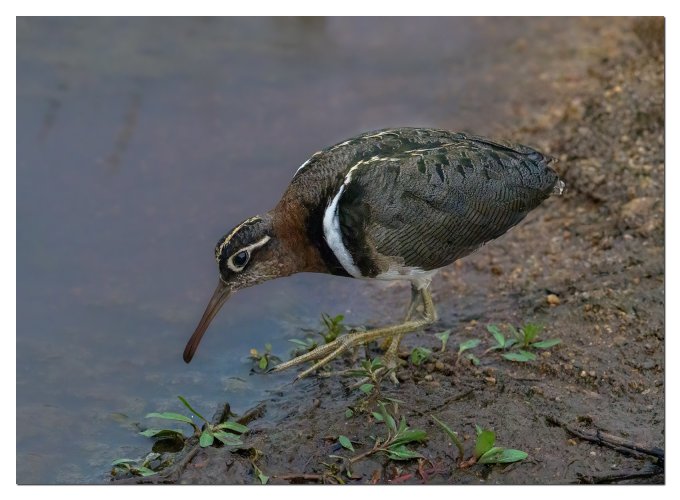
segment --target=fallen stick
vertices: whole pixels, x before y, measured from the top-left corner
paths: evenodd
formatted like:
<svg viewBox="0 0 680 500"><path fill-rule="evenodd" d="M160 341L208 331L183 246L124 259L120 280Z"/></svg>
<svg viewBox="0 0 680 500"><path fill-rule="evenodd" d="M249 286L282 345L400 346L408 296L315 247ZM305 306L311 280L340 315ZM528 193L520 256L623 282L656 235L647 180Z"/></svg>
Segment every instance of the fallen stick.
<svg viewBox="0 0 680 500"><path fill-rule="evenodd" d="M545 417L548 422L562 428L571 434L582 439L612 448L616 451L621 452L631 451L654 457L663 461L665 458L665 452L662 448L654 447L649 447L611 434L598 429L595 431L588 431L574 427L561 421L555 417L547 414Z"/></svg>
<svg viewBox="0 0 680 500"><path fill-rule="evenodd" d="M623 470L615 473L600 475L595 475L577 474L578 478L575 482L577 484L605 484L623 481L626 480L652 477L664 473L664 468L653 464L648 464L640 470Z"/></svg>

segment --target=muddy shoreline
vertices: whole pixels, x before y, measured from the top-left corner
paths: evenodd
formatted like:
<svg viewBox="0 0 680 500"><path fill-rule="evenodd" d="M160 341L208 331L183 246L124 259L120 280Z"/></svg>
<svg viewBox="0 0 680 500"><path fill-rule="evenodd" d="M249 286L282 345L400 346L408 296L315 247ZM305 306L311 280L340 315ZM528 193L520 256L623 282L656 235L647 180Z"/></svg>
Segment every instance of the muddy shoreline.
<svg viewBox="0 0 680 500"><path fill-rule="evenodd" d="M376 401L350 385L357 380L338 377L314 377L272 390L271 397L246 419L250 430L243 450L233 452L223 447L199 448L191 439L182 451L169 457L175 465L149 478L115 478L115 482L258 484L255 465L275 484L308 483L395 484L483 484L664 483L663 460L647 451L665 448L664 355L664 83L663 20L618 19L614 21L580 20L581 30L600 30L600 42L574 54L574 65L567 61L545 74L545 93L516 108L517 129L503 131L503 137L535 146L560 160L556 167L569 188L564 196L551 199L505 236L441 272L432 284L440 319L434 326L404 339L398 388L383 380L380 397L401 400L392 410L412 427L426 431L428 440L410 447L425 458L395 462L379 452L353 464L351 479L343 469L343 461L330 455L351 457L369 449L386 428L371 415ZM493 340L485 328L489 324L522 326L528 322L544 324L543 338L561 338L561 344L537 353L536 361L522 363L505 360L496 352L486 352ZM432 414L460 433L468 456L474 446L475 425L494 429L500 445L527 451L528 459L514 464L457 467L457 450L432 418ZM409 291L402 285L376 290L390 318L404 306ZM457 353L459 343L476 337L483 342L471 351L479 358L479 366ZM431 349L431 357L418 367L408 360L416 345ZM639 445L637 450L604 442L603 434ZM446 351L434 334L450 328L451 334ZM338 436L345 435L354 443L355 454L339 446ZM334 362L334 371L351 367L350 356ZM379 346L370 346L369 357L380 356ZM600 431L599 443L582 437ZM513 50L524 50L521 42Z"/></svg>

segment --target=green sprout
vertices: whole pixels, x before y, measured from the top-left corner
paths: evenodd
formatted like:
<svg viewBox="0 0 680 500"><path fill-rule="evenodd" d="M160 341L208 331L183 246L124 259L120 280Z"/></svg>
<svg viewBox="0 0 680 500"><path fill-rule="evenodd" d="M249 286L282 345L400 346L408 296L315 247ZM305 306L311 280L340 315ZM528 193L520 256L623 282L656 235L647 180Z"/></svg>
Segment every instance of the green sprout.
<svg viewBox="0 0 680 500"><path fill-rule="evenodd" d="M139 464L140 460L138 460L123 458L115 460L111 464L113 468L111 474L115 476L121 473L144 477L150 476L158 473L149 468L149 463L161 455L157 453L152 453Z"/></svg>
<svg viewBox="0 0 680 500"><path fill-rule="evenodd" d="M444 352L450 335L452 330L451 329L435 334L435 335L442 343L441 349L440 352Z"/></svg>
<svg viewBox="0 0 680 500"><path fill-rule="evenodd" d="M343 315L337 315L334 317L330 317L327 313L322 313L321 318L326 330L325 332L321 332L320 334L323 338L326 344L331 342L335 340L340 334L344 333L347 329L343 323L344 317Z"/></svg>
<svg viewBox="0 0 680 500"><path fill-rule="evenodd" d="M426 431L419 429L413 429L408 426L403 416L397 425L396 417L389 413L384 402L378 401L379 412L374 412L374 416L379 415L378 422L385 423L387 427L387 433L385 437L375 437L373 447L365 452L349 458L337 455L331 456L344 460L348 477L352 477L351 468L354 463L376 453L385 453L390 460L404 461L424 457L419 453L407 447L411 444L422 443L427 439ZM352 442L345 436L339 436L338 441L342 447L350 451L355 451Z"/></svg>
<svg viewBox="0 0 680 500"><path fill-rule="evenodd" d="M253 369L257 372L262 372L266 371L270 368L277 364L281 361L279 357L271 354L272 346L270 343L266 343L264 352L259 352L256 348L251 348L249 358L252 359L255 365Z"/></svg>
<svg viewBox="0 0 680 500"><path fill-rule="evenodd" d="M465 351L473 349L477 347L481 343L481 339L470 339L459 344L459 348L457 356L458 362ZM473 353L468 353L464 356L471 362L475 365L479 365L480 361Z"/></svg>
<svg viewBox="0 0 680 500"><path fill-rule="evenodd" d="M344 315L337 315L334 317L322 312L321 317L322 324L326 331L314 331L313 333L323 338L325 345L333 341L340 335L346 332L347 328L343 323L344 319ZM318 341L311 336L307 336L305 339L289 339L289 342L295 343L297 347L294 354L296 355L301 351L302 353L311 351L318 346Z"/></svg>
<svg viewBox="0 0 680 500"><path fill-rule="evenodd" d="M431 417L445 432L451 439L457 448L459 453L457 461L460 468L466 468L476 463L483 464L496 464L517 462L525 459L529 455L525 452L520 450L503 448L495 446L496 436L494 431L482 428L475 424L476 434L476 440L473 455L468 460L464 460L465 454L463 444L457 433L451 429L448 425L431 415Z"/></svg>
<svg viewBox="0 0 680 500"><path fill-rule="evenodd" d="M500 329L498 325L492 324L487 325L487 330L494 338L496 344L489 348L486 352L494 350L513 350L502 354L503 358L511 361L522 362L532 361L537 359L537 355L528 349L547 349L561 343L560 339L555 338L539 341L538 336L543 331L543 326L531 323L527 323L518 330L513 326L509 324L508 328L512 336L507 338Z"/></svg>
<svg viewBox="0 0 680 500"><path fill-rule="evenodd" d="M416 366L419 366L425 361L429 358L432 353L431 350L424 347L417 347L412 350L410 357L410 361Z"/></svg>
<svg viewBox="0 0 680 500"><path fill-rule="evenodd" d="M207 447L213 445L215 439L227 446L239 446L243 444L239 435L249 431L249 429L245 426L233 421L227 421L214 425L194 409L181 395L177 397L189 410L194 415L204 422L201 429L192 418L182 414L172 412L150 413L145 416L148 418L155 418L169 420L186 423L192 426L194 432L194 436L198 437L200 446ZM172 429L156 429L152 428L139 433L145 436L157 439L167 439L171 436L184 438L183 432Z"/></svg>

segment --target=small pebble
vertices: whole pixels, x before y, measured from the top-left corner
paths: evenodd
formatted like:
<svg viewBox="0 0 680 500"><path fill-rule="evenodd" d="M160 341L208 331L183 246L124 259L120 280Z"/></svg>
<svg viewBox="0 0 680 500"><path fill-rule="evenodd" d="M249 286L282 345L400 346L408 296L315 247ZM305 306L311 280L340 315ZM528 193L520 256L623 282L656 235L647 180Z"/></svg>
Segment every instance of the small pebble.
<svg viewBox="0 0 680 500"><path fill-rule="evenodd" d="M567 442L570 446L575 446L577 443L575 439L568 439Z"/></svg>
<svg viewBox="0 0 680 500"><path fill-rule="evenodd" d="M554 294L550 294L548 295L547 295L546 299L549 305L558 305L560 304L560 300L558 296Z"/></svg>
<svg viewBox="0 0 680 500"><path fill-rule="evenodd" d="M496 378L494 377L485 377L485 381L490 384L493 385L496 383Z"/></svg>
<svg viewBox="0 0 680 500"><path fill-rule="evenodd" d="M425 375L424 379L429 382L433 380L433 376L430 374L426 374L428 375Z"/></svg>

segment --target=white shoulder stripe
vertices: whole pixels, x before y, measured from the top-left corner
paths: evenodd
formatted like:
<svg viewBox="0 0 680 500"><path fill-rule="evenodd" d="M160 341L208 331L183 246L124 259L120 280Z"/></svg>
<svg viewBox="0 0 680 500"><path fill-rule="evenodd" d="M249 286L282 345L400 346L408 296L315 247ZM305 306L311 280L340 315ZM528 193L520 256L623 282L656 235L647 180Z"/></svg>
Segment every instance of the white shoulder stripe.
<svg viewBox="0 0 680 500"><path fill-rule="evenodd" d="M294 176L298 173L305 167L309 164L311 160L315 158L317 155L321 154L321 151L318 151L315 153L298 168L295 173Z"/></svg>
<svg viewBox="0 0 680 500"><path fill-rule="evenodd" d="M338 213L338 202L346 186L351 180L351 176L354 170L364 162L360 161L351 168L346 176L342 185L326 209L323 220L323 225L324 237L328 245L344 269L352 276L356 278L363 278L361 272L355 264L351 255L343 243L340 229Z"/></svg>

